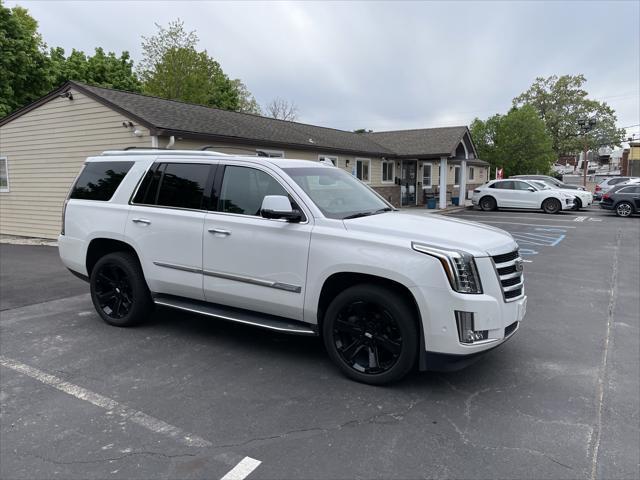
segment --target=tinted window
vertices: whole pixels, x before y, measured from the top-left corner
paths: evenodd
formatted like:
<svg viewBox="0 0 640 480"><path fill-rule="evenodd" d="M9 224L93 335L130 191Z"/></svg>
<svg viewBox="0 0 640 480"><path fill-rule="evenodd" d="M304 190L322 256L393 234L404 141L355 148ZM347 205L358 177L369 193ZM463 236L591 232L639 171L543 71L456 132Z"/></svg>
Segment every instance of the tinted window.
<svg viewBox="0 0 640 480"><path fill-rule="evenodd" d="M132 203L155 205L158 187L164 169L164 165L154 164L146 174L138 189Z"/></svg>
<svg viewBox="0 0 640 480"><path fill-rule="evenodd" d="M514 189L517 190L528 190L531 186L528 184L524 182L519 181L515 181L514 183L513 181Z"/></svg>
<svg viewBox="0 0 640 480"><path fill-rule="evenodd" d="M629 179L627 178L616 178L618 179L613 179L609 181L610 186L611 185L615 185L620 183L625 182Z"/></svg>
<svg viewBox="0 0 640 480"><path fill-rule="evenodd" d="M616 193L633 194L640 193L640 187L628 186L629 187L624 187L619 189Z"/></svg>
<svg viewBox="0 0 640 480"><path fill-rule="evenodd" d="M209 174L210 168L209 164L172 163L164 164L158 195L155 203L160 206L174 207L192 209L202 209L203 205L204 189L206 185Z"/></svg>
<svg viewBox="0 0 640 480"><path fill-rule="evenodd" d="M76 182L71 193L71 198L105 201L109 201L125 176L132 166L134 162L88 162Z"/></svg>
<svg viewBox="0 0 640 480"><path fill-rule="evenodd" d="M495 183L493 188L500 189L514 189L514 185L513 187L514 182L512 181L502 181L504 182L499 182Z"/></svg>
<svg viewBox="0 0 640 480"><path fill-rule="evenodd" d="M262 202L266 195L278 195L289 196L284 189L275 179L266 173L253 168L230 166L226 166L224 173L219 202L219 211L231 213L250 215L258 216L260 213Z"/></svg>

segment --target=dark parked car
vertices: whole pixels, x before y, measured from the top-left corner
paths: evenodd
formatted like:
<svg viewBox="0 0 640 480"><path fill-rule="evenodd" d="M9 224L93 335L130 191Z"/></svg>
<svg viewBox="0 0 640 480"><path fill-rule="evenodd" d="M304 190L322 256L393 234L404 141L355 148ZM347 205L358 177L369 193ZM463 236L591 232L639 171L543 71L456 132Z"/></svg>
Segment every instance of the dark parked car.
<svg viewBox="0 0 640 480"><path fill-rule="evenodd" d="M543 175L515 175L508 178L517 178L525 180L541 180L546 181L553 184L558 188L565 189L582 190L586 190L583 186L567 184L551 176Z"/></svg>
<svg viewBox="0 0 640 480"><path fill-rule="evenodd" d="M622 185L617 185L604 194L600 203L601 208L615 211L618 216L625 217L631 216L633 213L637 213L640 209L640 184L624 184Z"/></svg>

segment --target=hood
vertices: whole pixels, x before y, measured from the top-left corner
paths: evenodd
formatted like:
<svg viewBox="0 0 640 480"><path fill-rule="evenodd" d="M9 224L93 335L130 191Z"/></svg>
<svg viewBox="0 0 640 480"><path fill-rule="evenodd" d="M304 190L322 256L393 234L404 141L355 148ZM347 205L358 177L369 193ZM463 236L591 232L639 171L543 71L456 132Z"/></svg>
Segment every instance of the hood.
<svg viewBox="0 0 640 480"><path fill-rule="evenodd" d="M517 249L517 244L509 233L503 230L474 222L444 217L436 214L429 214L421 215L399 212L389 212L381 214L373 215L354 219L344 220L344 225L347 230L405 239L409 242L413 241L447 249L463 250L477 257L495 255L509 252Z"/></svg>

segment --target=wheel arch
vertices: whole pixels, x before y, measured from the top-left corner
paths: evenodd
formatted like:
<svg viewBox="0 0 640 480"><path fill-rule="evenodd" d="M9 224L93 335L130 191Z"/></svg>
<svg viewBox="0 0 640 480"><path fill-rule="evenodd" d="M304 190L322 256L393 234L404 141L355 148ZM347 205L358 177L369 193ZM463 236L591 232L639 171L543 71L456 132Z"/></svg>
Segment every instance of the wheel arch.
<svg viewBox="0 0 640 480"><path fill-rule="evenodd" d="M491 198L494 202L494 203L497 208L498 204L497 199L490 193L484 193L480 198L478 201L478 205L480 205L484 199L489 198Z"/></svg>
<svg viewBox="0 0 640 480"><path fill-rule="evenodd" d="M624 199L620 200L619 200L614 204L613 209L613 210L617 210L617 207L621 204L626 203L624 204L629 204L631 208L631 214L636 213L637 209L634 204L634 202Z"/></svg>
<svg viewBox="0 0 640 480"><path fill-rule="evenodd" d="M92 269L100 258L110 253L119 252L128 252L135 256L135 257L140 265L140 258L134 247L124 241L111 238L99 237L91 240L88 246L85 261L85 265L87 270L87 274L90 278Z"/></svg>
<svg viewBox="0 0 640 480"><path fill-rule="evenodd" d="M322 324L324 320L324 315L329 305L336 295L345 289L358 284L371 284L386 288L405 298L414 314L414 320L417 324L419 335L419 345L418 360L420 369L424 369L426 364L425 343L424 329L421 315L417 300L409 289L404 285L397 281L371 274L345 271L334 273L326 278L322 286L318 300L317 313L318 331L322 333Z"/></svg>

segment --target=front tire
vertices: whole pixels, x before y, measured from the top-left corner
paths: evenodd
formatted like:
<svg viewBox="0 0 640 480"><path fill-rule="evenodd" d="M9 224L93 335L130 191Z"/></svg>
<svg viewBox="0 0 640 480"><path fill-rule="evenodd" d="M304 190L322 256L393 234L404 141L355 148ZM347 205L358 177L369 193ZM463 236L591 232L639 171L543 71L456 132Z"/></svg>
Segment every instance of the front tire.
<svg viewBox="0 0 640 480"><path fill-rule="evenodd" d="M577 197L575 197L574 201L574 205L572 209L573 210L575 211L579 211L583 206L581 200Z"/></svg>
<svg viewBox="0 0 640 480"><path fill-rule="evenodd" d="M359 382L374 385L381 385L400 380L410 372L416 363L418 344L418 331L414 312L407 304L407 300L393 291L375 285L363 284L351 287L339 294L330 304L325 314L322 329L324 344L330 358L346 376Z"/></svg>
<svg viewBox="0 0 640 480"><path fill-rule="evenodd" d="M136 257L126 252L116 252L105 255L97 261L91 272L90 281L91 298L98 314L107 323L114 326L127 327L140 323L148 317L153 308L153 304L142 270Z"/></svg>
<svg viewBox="0 0 640 480"><path fill-rule="evenodd" d="M622 217L626 217L630 216L633 212L633 207L631 203L627 202L620 202L615 206L616 215Z"/></svg>
<svg viewBox="0 0 640 480"><path fill-rule="evenodd" d="M542 204L542 208L545 213L550 214L554 214L559 212L562 208L562 206L559 200L555 198L547 198Z"/></svg>

